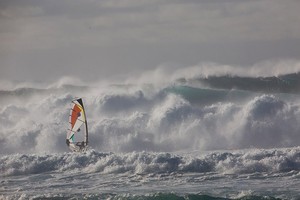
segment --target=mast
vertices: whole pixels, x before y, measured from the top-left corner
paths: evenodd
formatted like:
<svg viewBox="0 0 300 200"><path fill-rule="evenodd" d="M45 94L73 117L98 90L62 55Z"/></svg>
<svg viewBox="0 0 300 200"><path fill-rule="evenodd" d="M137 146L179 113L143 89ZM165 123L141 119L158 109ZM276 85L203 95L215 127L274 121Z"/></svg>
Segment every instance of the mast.
<svg viewBox="0 0 300 200"><path fill-rule="evenodd" d="M76 100L80 103L81 107L82 105L85 121L85 126L86 130L85 133L85 137L84 142L86 147L88 144L88 132L87 119L86 115L85 110L82 99L81 98Z"/></svg>
<svg viewBox="0 0 300 200"><path fill-rule="evenodd" d="M85 135L85 144L87 147L88 143L88 132L87 119L84 107L83 108L83 110L85 118L85 126L86 130ZM83 104L81 105L83 106Z"/></svg>

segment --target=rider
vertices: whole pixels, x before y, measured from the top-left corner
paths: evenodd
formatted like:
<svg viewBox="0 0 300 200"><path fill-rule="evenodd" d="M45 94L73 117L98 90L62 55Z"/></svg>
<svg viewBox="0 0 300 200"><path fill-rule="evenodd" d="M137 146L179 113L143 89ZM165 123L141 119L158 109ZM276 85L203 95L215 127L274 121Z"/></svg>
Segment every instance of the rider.
<svg viewBox="0 0 300 200"><path fill-rule="evenodd" d="M80 149L83 149L85 146L85 142L83 140L82 142L78 142L77 141L76 146L80 147Z"/></svg>

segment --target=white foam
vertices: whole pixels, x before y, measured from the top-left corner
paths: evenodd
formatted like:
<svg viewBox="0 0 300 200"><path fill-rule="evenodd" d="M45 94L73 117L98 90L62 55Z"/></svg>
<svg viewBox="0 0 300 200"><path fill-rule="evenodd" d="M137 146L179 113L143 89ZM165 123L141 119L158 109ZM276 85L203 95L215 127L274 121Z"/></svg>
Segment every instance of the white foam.
<svg viewBox="0 0 300 200"><path fill-rule="evenodd" d="M230 174L238 175L245 174L251 174L256 173L256 176L264 176L264 174L272 174L296 172L300 169L300 148L288 148L290 149L248 150L244 152L239 151L225 152L207 152L199 156L193 156L189 154L184 155L167 153L136 152L119 154L109 153L102 153L91 150L84 154L65 153L53 154L15 154L0 157L2 174L4 176L24 175L33 174L38 174L47 172L86 173L121 174L126 173L137 174L188 173L204 173L211 172L223 175ZM295 173L291 173L293 176Z"/></svg>
<svg viewBox="0 0 300 200"><path fill-rule="evenodd" d="M68 118L71 99L77 96L83 96L87 115L91 141L90 145L95 149L101 151L121 152L144 151L165 151L170 152L181 151L204 150L231 149L257 147L261 148L288 147L300 145L299 125L300 115L298 95L291 96L284 94L267 95L258 93L237 93L233 101L231 97L233 92L196 88L186 90L186 84L182 87L172 86L173 80L179 77L187 78L191 75L185 74L189 69L170 71L170 78L163 78L166 84L158 82L150 76L148 81L152 84L146 84L137 82L133 84L103 84L81 87L86 85L71 78L63 79L57 83L57 87L43 87L42 91L34 88L20 88L3 93L0 106L0 153L5 154L15 153L62 152L68 151L65 142L65 137L68 126ZM168 69L154 71L155 76L167 77ZM217 74L218 66L204 65L212 71L208 73ZM288 62L292 66L287 71L299 70L297 62ZM69 88L59 86L66 84L76 84ZM197 93L201 93L200 97L194 97ZM198 76L192 69L191 74ZM282 64L281 62L276 64L274 68ZM206 91L210 94L206 99ZM234 69L232 73L239 74ZM205 70L201 73L205 76ZM244 76L247 72L241 72ZM215 99L214 96L222 96ZM269 68L263 67L264 71ZM261 74L260 70L256 75Z"/></svg>

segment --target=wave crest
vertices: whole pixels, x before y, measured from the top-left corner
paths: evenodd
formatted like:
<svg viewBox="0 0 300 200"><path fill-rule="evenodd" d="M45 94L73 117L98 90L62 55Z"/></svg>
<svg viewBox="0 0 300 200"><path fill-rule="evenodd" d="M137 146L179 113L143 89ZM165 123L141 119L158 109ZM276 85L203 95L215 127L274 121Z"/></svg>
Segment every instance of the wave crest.
<svg viewBox="0 0 300 200"><path fill-rule="evenodd" d="M282 173L300 170L300 148L290 148L292 149L272 150L252 150L245 152L240 151L203 153L200 155L185 155L166 153L135 152L123 154L105 153L98 152L91 150L84 154L74 154L70 153L41 155L29 154L17 154L1 157L1 171L3 176L9 176L29 174L36 174L55 171L64 171L70 173L94 173L98 172L106 174L113 174L132 173L136 175L146 175L155 174L153 175L176 173L204 173L211 172L223 175L233 174L238 175L258 173L262 173L261 176L265 173L273 174Z"/></svg>

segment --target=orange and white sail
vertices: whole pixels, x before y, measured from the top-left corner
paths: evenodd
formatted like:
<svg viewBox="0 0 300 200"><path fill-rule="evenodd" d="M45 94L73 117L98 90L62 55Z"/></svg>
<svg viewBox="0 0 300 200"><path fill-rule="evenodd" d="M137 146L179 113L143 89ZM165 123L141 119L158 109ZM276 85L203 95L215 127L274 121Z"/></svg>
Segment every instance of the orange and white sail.
<svg viewBox="0 0 300 200"><path fill-rule="evenodd" d="M82 99L80 98L72 101L72 107L70 111L69 121L70 125L70 127L67 134L66 142L69 148L73 151L79 152L80 151L84 151L87 149L88 141L88 132L87 121Z"/></svg>

